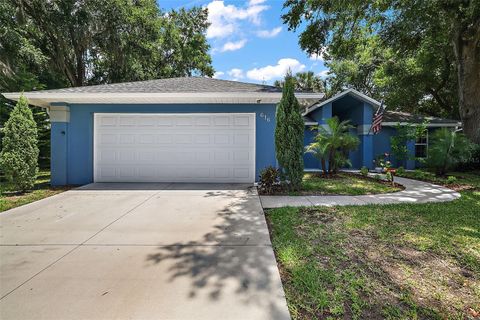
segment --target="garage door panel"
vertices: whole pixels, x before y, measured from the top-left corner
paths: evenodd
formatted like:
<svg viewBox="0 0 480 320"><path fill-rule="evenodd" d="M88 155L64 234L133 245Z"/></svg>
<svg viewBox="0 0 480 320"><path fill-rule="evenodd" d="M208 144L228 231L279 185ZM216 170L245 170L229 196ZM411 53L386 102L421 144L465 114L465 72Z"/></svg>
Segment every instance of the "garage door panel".
<svg viewBox="0 0 480 320"><path fill-rule="evenodd" d="M144 181L173 182L252 182L256 179L254 175L255 149L255 114L95 114L94 170L95 182L140 182Z"/></svg>

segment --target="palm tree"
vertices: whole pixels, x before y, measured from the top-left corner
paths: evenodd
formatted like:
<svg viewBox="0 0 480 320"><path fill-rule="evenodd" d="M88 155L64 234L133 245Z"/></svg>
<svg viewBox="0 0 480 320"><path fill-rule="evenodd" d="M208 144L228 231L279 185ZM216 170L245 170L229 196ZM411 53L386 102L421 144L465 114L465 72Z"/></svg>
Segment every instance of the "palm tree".
<svg viewBox="0 0 480 320"><path fill-rule="evenodd" d="M472 150L474 149L474 144L463 134L447 128L437 129L432 135L426 162L427 167L433 169L437 175L445 175L449 169L451 169L463 162L465 163L471 159Z"/></svg>
<svg viewBox="0 0 480 320"><path fill-rule="evenodd" d="M353 127L348 120L344 121L340 121L338 117L334 117L327 120L327 127L321 126L318 127L318 132L311 144L306 147L306 152L311 153L321 161L323 173L328 174L337 173L339 168L345 165L351 165L347 154L358 147L359 142L359 138L349 133L349 130ZM327 167L327 158L328 160L328 170Z"/></svg>
<svg viewBox="0 0 480 320"><path fill-rule="evenodd" d="M305 151L306 153L310 153L316 158L320 161L323 173L326 174L327 172L327 168L326 161L328 153L329 147L328 140L327 142L326 136L318 134L314 137L314 142L313 142L307 146L306 145Z"/></svg>
<svg viewBox="0 0 480 320"><path fill-rule="evenodd" d="M307 72L297 72L293 78L295 85L295 91L308 92L325 92L325 87L324 82L319 76L315 75L311 70ZM274 86L282 88L285 82L277 79L274 83Z"/></svg>

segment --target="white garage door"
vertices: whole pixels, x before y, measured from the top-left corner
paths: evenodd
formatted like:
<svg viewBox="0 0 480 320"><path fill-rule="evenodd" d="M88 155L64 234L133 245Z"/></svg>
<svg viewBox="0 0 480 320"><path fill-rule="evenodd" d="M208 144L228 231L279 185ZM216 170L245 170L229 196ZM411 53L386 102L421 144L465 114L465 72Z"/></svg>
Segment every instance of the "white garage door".
<svg viewBox="0 0 480 320"><path fill-rule="evenodd" d="M94 118L94 182L228 182L249 183L255 181L255 115L250 113L232 114L119 114L95 113Z"/></svg>

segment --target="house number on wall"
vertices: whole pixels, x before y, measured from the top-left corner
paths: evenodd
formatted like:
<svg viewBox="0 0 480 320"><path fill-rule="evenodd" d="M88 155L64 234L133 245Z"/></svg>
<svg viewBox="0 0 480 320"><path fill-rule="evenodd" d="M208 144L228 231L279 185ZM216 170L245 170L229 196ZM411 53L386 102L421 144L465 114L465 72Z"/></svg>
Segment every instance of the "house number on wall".
<svg viewBox="0 0 480 320"><path fill-rule="evenodd" d="M266 114L262 112L260 115L260 117L264 119L265 121L270 122L270 118L269 117L268 118Z"/></svg>

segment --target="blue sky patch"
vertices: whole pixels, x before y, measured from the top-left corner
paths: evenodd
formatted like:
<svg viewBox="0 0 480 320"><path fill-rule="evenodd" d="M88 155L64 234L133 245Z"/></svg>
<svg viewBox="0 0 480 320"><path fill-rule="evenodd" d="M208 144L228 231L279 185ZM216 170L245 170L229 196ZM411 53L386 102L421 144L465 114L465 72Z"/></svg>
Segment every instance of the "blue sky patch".
<svg viewBox="0 0 480 320"><path fill-rule="evenodd" d="M189 8L196 6L208 7L209 11L209 20L212 24L207 31L207 37L211 47L210 51L216 73L216 78L240 81L271 84L277 79L281 79L289 68L294 72L305 71L312 71L324 78L327 69L324 65L322 59L317 57L310 57L299 48L298 41L298 31L295 33L287 30L286 26L282 24L281 15L286 11L282 9L283 0L218 1L194 0L157 0L163 10L177 9L182 7Z"/></svg>

